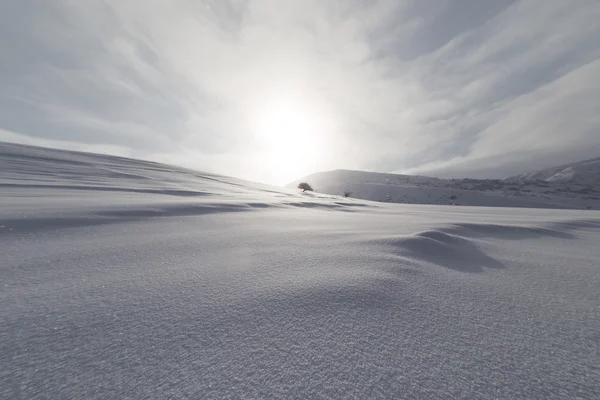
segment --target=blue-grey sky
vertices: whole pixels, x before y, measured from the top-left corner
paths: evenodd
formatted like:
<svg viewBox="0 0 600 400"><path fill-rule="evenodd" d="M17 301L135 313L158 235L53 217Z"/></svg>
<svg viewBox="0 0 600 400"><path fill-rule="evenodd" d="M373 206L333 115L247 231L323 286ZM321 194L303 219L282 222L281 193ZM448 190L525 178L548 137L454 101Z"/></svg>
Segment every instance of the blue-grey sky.
<svg viewBox="0 0 600 400"><path fill-rule="evenodd" d="M0 3L0 140L122 155L165 162L279 185L314 171L342 168L426 174L440 176L502 177L533 169L600 156L600 0L200 0L7 0Z"/></svg>

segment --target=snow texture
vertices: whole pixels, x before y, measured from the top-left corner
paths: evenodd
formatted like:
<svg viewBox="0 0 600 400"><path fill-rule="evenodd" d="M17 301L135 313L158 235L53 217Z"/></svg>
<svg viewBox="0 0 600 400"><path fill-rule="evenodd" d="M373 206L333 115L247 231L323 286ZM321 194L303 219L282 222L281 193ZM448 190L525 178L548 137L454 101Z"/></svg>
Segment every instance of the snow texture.
<svg viewBox="0 0 600 400"><path fill-rule="evenodd" d="M0 146L0 399L538 399L600 399L600 245L600 211L383 204L283 189L143 161L4 144Z"/></svg>

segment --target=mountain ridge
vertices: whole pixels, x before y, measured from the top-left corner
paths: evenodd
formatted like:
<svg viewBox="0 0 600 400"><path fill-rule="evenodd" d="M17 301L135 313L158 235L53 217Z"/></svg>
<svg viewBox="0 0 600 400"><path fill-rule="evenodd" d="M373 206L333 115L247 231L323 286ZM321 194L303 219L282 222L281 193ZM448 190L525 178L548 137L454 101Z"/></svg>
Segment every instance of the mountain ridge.
<svg viewBox="0 0 600 400"><path fill-rule="evenodd" d="M549 182L563 182L568 181L573 182L594 184L595 183L600 183L600 157L583 160L578 162L563 164L553 167L528 172L507 178L509 180L515 180L530 181L541 180Z"/></svg>
<svg viewBox="0 0 600 400"><path fill-rule="evenodd" d="M427 176L372 172L344 169L339 169L315 173L290 183L286 187L294 187L301 181L307 181L318 192L375 201L385 202L419 204L435 204L551 208L586 209L600 209L600 157L520 174L503 179L446 179Z"/></svg>

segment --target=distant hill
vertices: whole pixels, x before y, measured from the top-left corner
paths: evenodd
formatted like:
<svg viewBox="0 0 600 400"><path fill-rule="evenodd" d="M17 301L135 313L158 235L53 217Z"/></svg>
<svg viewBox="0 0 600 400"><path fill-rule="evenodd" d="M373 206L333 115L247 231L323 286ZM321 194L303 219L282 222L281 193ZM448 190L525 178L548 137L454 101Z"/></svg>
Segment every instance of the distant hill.
<svg viewBox="0 0 600 400"><path fill-rule="evenodd" d="M444 179L429 177L348 170L337 170L316 173L290 183L288 187L296 187L300 181L307 181L317 192L383 202L419 204L439 204L481 206L587 209L600 209L600 158L599 158L523 174L502 180L494 179Z"/></svg>
<svg viewBox="0 0 600 400"><path fill-rule="evenodd" d="M586 160L527 173L508 178L509 181L522 181L526 182L539 181L567 183L586 185L600 185L600 157L594 159Z"/></svg>

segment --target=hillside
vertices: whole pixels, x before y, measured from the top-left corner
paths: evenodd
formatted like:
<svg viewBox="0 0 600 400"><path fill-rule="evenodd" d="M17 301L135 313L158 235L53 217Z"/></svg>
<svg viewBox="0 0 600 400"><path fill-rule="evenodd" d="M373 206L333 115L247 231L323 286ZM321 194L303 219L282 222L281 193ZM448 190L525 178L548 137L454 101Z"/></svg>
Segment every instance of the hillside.
<svg viewBox="0 0 600 400"><path fill-rule="evenodd" d="M506 179L510 181L517 181L530 182L543 181L576 185L587 186L597 186L600 182L600 157L597 158L559 166L522 174Z"/></svg>
<svg viewBox="0 0 600 400"><path fill-rule="evenodd" d="M525 399L600 398L597 365L598 308L600 212L591 211L386 204L275 187L145 161L0 143L0 353L1 399L119 399L124 398L215 399L363 399L432 398ZM406 187L414 183L433 185L429 178L403 177Z"/></svg>
<svg viewBox="0 0 600 400"><path fill-rule="evenodd" d="M375 201L412 204L426 204L540 208L600 209L600 159L594 159L521 175L503 180L489 179L442 179L429 177L345 170L339 170L316 173L289 184L288 187L293 188L301 181L309 182L317 192Z"/></svg>

